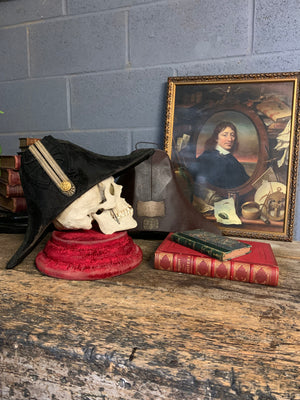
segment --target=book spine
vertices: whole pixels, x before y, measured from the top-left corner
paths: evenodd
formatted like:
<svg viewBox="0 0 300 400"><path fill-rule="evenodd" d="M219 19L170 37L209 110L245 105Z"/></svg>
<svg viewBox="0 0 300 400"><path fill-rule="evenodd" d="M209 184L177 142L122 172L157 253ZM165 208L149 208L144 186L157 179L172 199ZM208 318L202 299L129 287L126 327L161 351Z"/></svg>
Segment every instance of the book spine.
<svg viewBox="0 0 300 400"><path fill-rule="evenodd" d="M24 194L22 185L13 185L5 184L2 186L1 184L0 189L0 193L6 197L24 197Z"/></svg>
<svg viewBox="0 0 300 400"><path fill-rule="evenodd" d="M213 268L213 260L209 258L205 257L196 257L191 255L183 254L171 253L161 251L155 252L154 265L156 269L164 270L168 271L198 275L211 277Z"/></svg>
<svg viewBox="0 0 300 400"><path fill-rule="evenodd" d="M251 266L250 279L250 283L254 283L267 285L272 286L276 286L278 285L279 275L279 270L278 266L265 266L256 264L252 264Z"/></svg>
<svg viewBox="0 0 300 400"><path fill-rule="evenodd" d="M21 197L7 198L3 197L5 196L0 196L0 206L7 210L11 211L15 213L25 211L27 210L27 206L25 197Z"/></svg>
<svg viewBox="0 0 300 400"><path fill-rule="evenodd" d="M231 263L230 264L230 280L245 282L250 283L251 268L251 264L242 262L237 262L233 260L227 262Z"/></svg>
<svg viewBox="0 0 300 400"><path fill-rule="evenodd" d="M196 256L184 254L163 252L158 251L155 253L154 266L156 269L190 274L214 278L231 280L248 283L253 283L274 286L278 285L279 268L276 266L256 265L247 263L236 262L232 260L228 261L221 261L207 257Z"/></svg>
<svg viewBox="0 0 300 400"><path fill-rule="evenodd" d="M19 172L16 170L11 169L7 168L8 169L0 169L0 181L4 182L10 185L20 185L21 183Z"/></svg>
<svg viewBox="0 0 300 400"><path fill-rule="evenodd" d="M25 211L27 208L26 200L25 197L15 197L17 198L12 198L13 202L12 211L16 213L19 212Z"/></svg>
<svg viewBox="0 0 300 400"><path fill-rule="evenodd" d="M19 138L19 147L28 147L33 144L40 140L39 138L25 137L27 138Z"/></svg>
<svg viewBox="0 0 300 400"><path fill-rule="evenodd" d="M13 169L18 170L19 170L21 166L21 156L19 155L15 155L15 168Z"/></svg>
<svg viewBox="0 0 300 400"><path fill-rule="evenodd" d="M171 253L160 251L156 251L154 257L154 266L157 270L158 269L169 271L174 271L174 262L173 264L174 255L175 254Z"/></svg>
<svg viewBox="0 0 300 400"><path fill-rule="evenodd" d="M174 233L171 237L174 241L184 246L188 247L205 254L211 257L213 257L219 260L223 260L225 255L224 252L215 248L210 247L210 246L203 243L197 242L191 239L182 237L175 234Z"/></svg>
<svg viewBox="0 0 300 400"><path fill-rule="evenodd" d="M14 155L12 156L5 156L1 157L0 155L0 168L11 168L15 170L19 170L21 165L21 156L19 155Z"/></svg>

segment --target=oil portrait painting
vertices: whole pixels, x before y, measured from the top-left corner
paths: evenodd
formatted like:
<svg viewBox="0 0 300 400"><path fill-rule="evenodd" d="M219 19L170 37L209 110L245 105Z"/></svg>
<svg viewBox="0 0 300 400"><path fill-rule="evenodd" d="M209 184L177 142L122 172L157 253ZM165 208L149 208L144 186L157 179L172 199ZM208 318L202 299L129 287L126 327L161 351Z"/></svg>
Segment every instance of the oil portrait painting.
<svg viewBox="0 0 300 400"><path fill-rule="evenodd" d="M275 73L268 74L185 77L171 77L168 81L167 110L165 138L165 149L171 160L178 179L192 206L208 219L214 221L223 232L228 235L281 240L292 240L298 159L299 119L299 73Z"/></svg>

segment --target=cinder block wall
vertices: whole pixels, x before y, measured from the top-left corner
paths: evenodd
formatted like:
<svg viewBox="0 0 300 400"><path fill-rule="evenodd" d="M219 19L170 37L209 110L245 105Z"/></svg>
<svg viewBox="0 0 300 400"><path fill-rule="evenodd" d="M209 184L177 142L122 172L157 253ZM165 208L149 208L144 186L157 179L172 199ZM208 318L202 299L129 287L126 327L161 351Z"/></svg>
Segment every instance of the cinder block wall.
<svg viewBox="0 0 300 400"><path fill-rule="evenodd" d="M0 110L5 111L0 116L0 143L4 155L18 152L18 138L22 136L42 136L49 134L69 140L99 153L120 155L130 152L138 141L154 142L163 148L165 114L166 84L168 76L185 75L202 75L299 71L300 67L300 0L73 0L9 0L0 2ZM300 241L300 195L298 190L296 213L296 239Z"/></svg>

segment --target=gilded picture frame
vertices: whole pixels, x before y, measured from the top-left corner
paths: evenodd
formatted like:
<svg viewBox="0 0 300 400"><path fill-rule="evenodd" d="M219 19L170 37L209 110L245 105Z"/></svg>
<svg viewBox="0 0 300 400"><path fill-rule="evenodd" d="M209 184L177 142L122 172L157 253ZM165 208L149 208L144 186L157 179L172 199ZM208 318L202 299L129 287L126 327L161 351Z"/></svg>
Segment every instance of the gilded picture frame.
<svg viewBox="0 0 300 400"><path fill-rule="evenodd" d="M171 160L178 180L191 204L206 218L215 222L225 235L262 239L292 241L293 235L299 144L299 72L285 73L176 77L168 77L166 120L164 148Z"/></svg>

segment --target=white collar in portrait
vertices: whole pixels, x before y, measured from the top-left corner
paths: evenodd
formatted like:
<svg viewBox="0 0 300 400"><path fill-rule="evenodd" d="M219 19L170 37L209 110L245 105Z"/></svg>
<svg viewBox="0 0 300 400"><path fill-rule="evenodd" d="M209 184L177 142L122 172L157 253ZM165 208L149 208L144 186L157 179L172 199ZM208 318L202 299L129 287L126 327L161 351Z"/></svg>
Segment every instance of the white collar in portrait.
<svg viewBox="0 0 300 400"><path fill-rule="evenodd" d="M219 153L223 155L227 155L230 154L230 151L228 151L220 146L220 145L217 144L215 148L215 149L219 151Z"/></svg>

